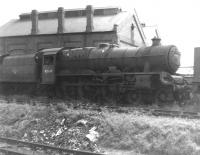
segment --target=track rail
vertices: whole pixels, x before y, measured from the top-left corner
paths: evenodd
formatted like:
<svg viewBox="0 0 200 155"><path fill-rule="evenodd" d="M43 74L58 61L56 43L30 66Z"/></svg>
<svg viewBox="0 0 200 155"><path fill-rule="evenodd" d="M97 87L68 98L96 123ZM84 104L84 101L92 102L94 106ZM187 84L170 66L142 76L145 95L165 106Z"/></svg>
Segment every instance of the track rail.
<svg viewBox="0 0 200 155"><path fill-rule="evenodd" d="M88 152L86 151L82 151L74 150L63 148L46 145L37 143L27 142L15 139L8 138L4 137L0 137L0 141L1 143L0 148L0 152L1 152L8 155L33 155L31 154L38 155L50 155L51 153L52 152L61 154L70 155L104 155L106 154ZM41 151L42 149L42 153Z"/></svg>
<svg viewBox="0 0 200 155"><path fill-rule="evenodd" d="M199 112L195 112L179 111L168 110L158 109L141 109L142 112L142 110L148 112L153 115L156 116L161 116L176 117L186 118L193 119L200 119L200 114Z"/></svg>
<svg viewBox="0 0 200 155"><path fill-rule="evenodd" d="M172 117L176 117L192 119L200 119L200 112L194 112L182 111L168 110L160 109L144 108L130 107L126 107L110 106L106 106L108 107L104 107L86 108L84 109L89 109L98 111L102 111L106 109L106 110L120 113L129 113L138 111L139 112L146 114L155 116Z"/></svg>

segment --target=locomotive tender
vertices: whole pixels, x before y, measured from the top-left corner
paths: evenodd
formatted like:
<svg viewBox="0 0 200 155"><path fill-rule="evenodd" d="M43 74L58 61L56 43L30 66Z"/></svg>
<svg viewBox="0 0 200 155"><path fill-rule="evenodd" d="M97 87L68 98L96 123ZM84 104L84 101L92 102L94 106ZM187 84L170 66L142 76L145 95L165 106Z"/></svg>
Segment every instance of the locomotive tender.
<svg viewBox="0 0 200 155"><path fill-rule="evenodd" d="M182 77L174 75L180 64L180 53L174 45L164 46L160 45L160 39L156 37L152 39L153 43L152 46L147 46L144 34L143 28L136 17L128 15L120 9L116 8L101 8L93 9L92 6L87 6L85 10L66 10L59 8L57 12L47 12L39 13L34 9L31 14L21 14L19 20L9 23L0 29L0 81L2 91L9 90L19 91L20 87L24 88L31 87L38 93L45 93L49 89L57 94L64 96L95 98L122 98L131 103L137 101L153 102L157 100L164 102L169 102L182 99L186 95L181 93L185 86L184 80L181 82ZM65 24L69 19L73 23L80 25L75 27ZM56 20L58 24L57 31L54 33ZM32 22L32 27L29 34L28 30ZM86 24L85 29L84 31L82 25ZM103 25L97 21L104 21ZM86 15L86 23L84 20ZM16 32L17 28L20 32Z"/></svg>

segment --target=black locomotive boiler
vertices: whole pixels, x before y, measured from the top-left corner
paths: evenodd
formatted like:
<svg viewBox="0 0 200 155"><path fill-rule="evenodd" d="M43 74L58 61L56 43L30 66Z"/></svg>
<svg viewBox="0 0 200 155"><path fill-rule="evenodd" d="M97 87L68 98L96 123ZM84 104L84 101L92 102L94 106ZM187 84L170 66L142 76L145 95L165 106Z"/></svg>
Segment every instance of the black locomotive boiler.
<svg viewBox="0 0 200 155"><path fill-rule="evenodd" d="M98 99L104 99L106 98L117 99L131 103L136 102L153 102L157 101L162 102L171 102L182 99L186 96L182 90L186 89L186 84L181 76L176 76L175 73L180 64L180 54L175 45L163 46L159 44L159 38L154 38L153 45L148 47L134 48L119 48L117 45L105 43L99 44L98 47L93 47L75 48L71 49L63 47L59 48L53 48L40 50L35 53L18 55L2 55L0 61L0 73L1 91L3 91L26 92L31 89L31 93L35 93L42 94L50 90L51 94L63 97Z"/></svg>

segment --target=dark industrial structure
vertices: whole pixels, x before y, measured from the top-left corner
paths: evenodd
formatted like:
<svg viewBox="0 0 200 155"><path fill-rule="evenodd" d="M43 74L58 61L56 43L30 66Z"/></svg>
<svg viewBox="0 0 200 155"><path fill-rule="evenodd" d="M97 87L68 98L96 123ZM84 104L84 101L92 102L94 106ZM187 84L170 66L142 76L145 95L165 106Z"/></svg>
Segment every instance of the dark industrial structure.
<svg viewBox="0 0 200 155"><path fill-rule="evenodd" d="M115 7L107 8L94 8L88 5L86 9L70 10L65 10L59 7L57 11L43 12L38 12L34 10L29 14L21 14L20 19L12 21L0 28L0 79L2 91L8 90L19 92L19 88L31 87L39 94L46 92L50 89L57 94L64 96L95 98L110 98L114 99L119 98L127 101L131 103L137 101L153 102L157 100L164 102L172 102L176 100L182 100L187 97L186 84L181 76L174 76L180 64L180 54L175 45L164 46L160 44L160 38L156 37L152 39L152 45L147 47L146 38L143 29L137 17L121 10Z"/></svg>
<svg viewBox="0 0 200 155"><path fill-rule="evenodd" d="M45 48L68 47L68 48L87 47L96 46L100 43L105 43L117 44L120 46L132 46L130 47L144 46L146 41L143 29L137 17L116 7L102 8L94 8L90 5L83 9L65 10L61 7L56 11L39 12L36 10L34 10L30 13L26 13L19 15L19 19L12 20L0 28L0 53L4 54L7 53L33 53L38 50Z"/></svg>

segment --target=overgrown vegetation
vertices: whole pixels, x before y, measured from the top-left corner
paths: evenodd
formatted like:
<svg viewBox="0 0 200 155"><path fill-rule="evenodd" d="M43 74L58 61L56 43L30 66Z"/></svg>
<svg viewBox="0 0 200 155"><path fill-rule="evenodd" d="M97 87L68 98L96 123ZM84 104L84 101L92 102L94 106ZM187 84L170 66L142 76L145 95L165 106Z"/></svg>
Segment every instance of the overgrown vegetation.
<svg viewBox="0 0 200 155"><path fill-rule="evenodd" d="M101 145L118 149L127 149L134 150L138 152L146 154L150 154L155 153L153 154L172 155L196 155L200 154L200 121L198 120L190 120L175 118L151 117L143 115L127 114L120 114L112 113L114 114L104 113L105 117L104 126L101 130L102 135L101 138Z"/></svg>
<svg viewBox="0 0 200 155"><path fill-rule="evenodd" d="M99 112L87 110L75 110L70 108L62 103L57 105L39 106L31 106L27 104L21 105L13 103L11 104L1 104L0 105L0 134L4 136L53 145L75 149L82 149L96 152L108 149L121 150L127 150L136 152L138 154L143 154L147 155L151 154L166 155L200 155L200 120L193 120L177 118L171 118L148 116L137 113L127 114L104 111L103 112ZM93 142L88 135L92 128L98 134Z"/></svg>

